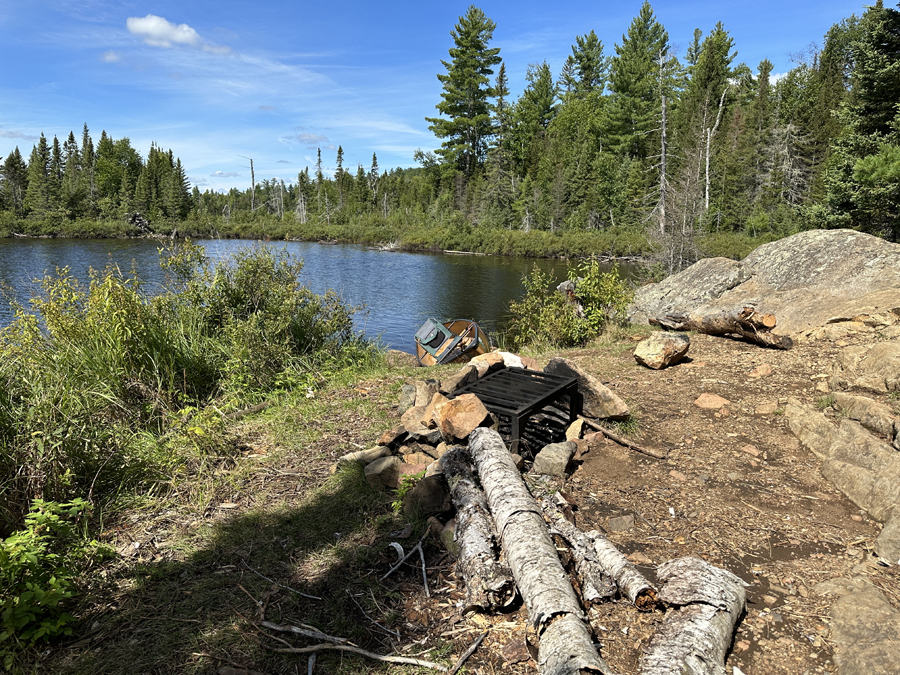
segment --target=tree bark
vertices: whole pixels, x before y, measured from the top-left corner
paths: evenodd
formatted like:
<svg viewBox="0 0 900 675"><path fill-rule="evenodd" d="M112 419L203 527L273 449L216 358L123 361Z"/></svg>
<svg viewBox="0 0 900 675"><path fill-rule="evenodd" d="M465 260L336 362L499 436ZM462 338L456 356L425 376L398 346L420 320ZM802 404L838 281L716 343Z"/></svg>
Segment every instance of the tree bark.
<svg viewBox="0 0 900 675"><path fill-rule="evenodd" d="M793 340L787 336L770 334L770 330L775 327L777 321L775 315L758 313L750 307L740 309L728 310L709 315L677 314L651 318L650 323L671 330L681 331L690 330L710 335L736 334L748 341L762 346L783 349L792 349Z"/></svg>
<svg viewBox="0 0 900 675"><path fill-rule="evenodd" d="M724 663L735 625L745 609L745 583L727 570L715 567L698 558L686 557L660 565L658 572L659 579L666 582L659 595L665 603L680 608L670 612L662 627L652 640L645 655L641 660L641 675L726 675Z"/></svg>
<svg viewBox="0 0 900 675"><path fill-rule="evenodd" d="M457 513L456 539L459 547L459 553L456 568L457 575L464 581L465 591L462 612L478 611L492 612L508 605L516 596L516 588L508 564L498 560L499 543L496 537L495 526L484 494L476 485L469 464L468 452L464 446L455 446L440 459L444 474L451 489L451 497Z"/></svg>
<svg viewBox="0 0 900 675"><path fill-rule="evenodd" d="M611 675L612 671L596 652L592 642L592 637L577 597L560 562L538 505L529 493L499 434L489 428L478 428L471 434L469 446L515 580L529 612L529 620L539 637L538 668L541 675L585 675L592 672Z"/></svg>

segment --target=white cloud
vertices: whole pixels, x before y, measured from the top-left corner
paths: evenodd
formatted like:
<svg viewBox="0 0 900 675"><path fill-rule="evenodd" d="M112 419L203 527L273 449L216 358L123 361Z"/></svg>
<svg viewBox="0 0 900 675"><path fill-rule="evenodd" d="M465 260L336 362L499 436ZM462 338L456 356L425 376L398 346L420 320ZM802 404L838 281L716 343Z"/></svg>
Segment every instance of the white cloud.
<svg viewBox="0 0 900 675"><path fill-rule="evenodd" d="M211 177L224 178L237 177L241 174L234 172L229 172L217 171L213 173L212 172Z"/></svg>
<svg viewBox="0 0 900 675"><path fill-rule="evenodd" d="M0 137L5 138L19 139L26 140L37 140L38 136L32 136L24 134L20 132L14 131L9 131L0 129Z"/></svg>
<svg viewBox="0 0 900 675"><path fill-rule="evenodd" d="M292 135L283 137L279 139L281 142L289 144L295 142L302 144L308 149L315 149L324 145L328 149L335 147L329 143L329 139L324 135L308 133L299 133Z"/></svg>
<svg viewBox="0 0 900 675"><path fill-rule="evenodd" d="M120 55L116 52L112 50L104 52L102 56L102 60L107 63L114 63L120 61Z"/></svg>
<svg viewBox="0 0 900 675"><path fill-rule="evenodd" d="M272 105L262 105L258 106L260 110L265 111L273 111L277 110L277 107Z"/></svg>
<svg viewBox="0 0 900 675"><path fill-rule="evenodd" d="M204 178L195 178L189 177L188 179L192 186L202 187L203 186L207 186L211 184Z"/></svg>
<svg viewBox="0 0 900 675"><path fill-rule="evenodd" d="M206 52L219 55L230 54L230 48L208 43L202 39L195 29L186 24L175 24L159 16L149 14L144 17L127 17L126 26L129 32L142 38L145 43L151 46L170 48L176 46L186 46L199 48Z"/></svg>
<svg viewBox="0 0 900 675"><path fill-rule="evenodd" d="M277 160L277 162L275 163L291 164L291 162L286 160Z"/></svg>

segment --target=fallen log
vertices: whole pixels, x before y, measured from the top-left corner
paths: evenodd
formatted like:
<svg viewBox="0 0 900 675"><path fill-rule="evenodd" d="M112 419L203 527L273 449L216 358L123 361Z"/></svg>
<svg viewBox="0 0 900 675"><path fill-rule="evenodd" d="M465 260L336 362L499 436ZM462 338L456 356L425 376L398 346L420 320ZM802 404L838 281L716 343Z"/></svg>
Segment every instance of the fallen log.
<svg viewBox="0 0 900 675"><path fill-rule="evenodd" d="M473 611L493 612L508 605L516 597L516 588L509 566L498 559L499 544L494 524L484 493L476 485L469 464L470 460L466 446L455 446L442 456L441 464L450 489L452 501L456 510L456 539L459 549L456 570L458 576L464 581L465 591L462 613Z"/></svg>
<svg viewBox="0 0 900 675"><path fill-rule="evenodd" d="M742 580L727 570L715 567L696 557L686 557L663 564L658 569L659 580L667 582L660 592L660 598L667 604L678 608L667 615L666 620L651 642L641 661L641 675L727 675L724 664L727 651L732 641L734 627L745 609L745 585Z"/></svg>
<svg viewBox="0 0 900 675"><path fill-rule="evenodd" d="M559 559L538 505L529 493L500 435L490 428L479 428L472 432L469 446L512 572L529 613L529 620L539 638L537 661L539 672L545 675L584 675L595 672L609 675L613 672L597 653L580 604Z"/></svg>
<svg viewBox="0 0 900 675"><path fill-rule="evenodd" d="M560 510L547 500L541 500L541 505L551 521L553 529L569 542L576 560L580 557L584 560L584 566L593 572L588 578L593 581L604 576L611 578L622 596L626 598L640 610L649 612L657 606L657 593L653 586L636 568L606 537L596 530L586 533L580 530L566 519ZM588 597L584 597L585 601L589 601Z"/></svg>
<svg viewBox="0 0 900 675"><path fill-rule="evenodd" d="M670 330L681 331L689 330L714 336L732 334L739 335L748 341L762 346L783 349L792 349L793 340L787 336L773 334L769 332L777 324L775 315L757 313L754 309L746 307L741 309L727 310L710 315L674 314L649 319L650 323Z"/></svg>
<svg viewBox="0 0 900 675"><path fill-rule="evenodd" d="M569 545L575 565L575 571L581 586L581 598L588 606L616 596L616 586L611 577L601 566L593 550L591 542L585 534L574 525L568 521L562 511L547 499L542 499L538 501L551 524L550 532L563 538Z"/></svg>
<svg viewBox="0 0 900 675"><path fill-rule="evenodd" d="M579 419L583 420L586 424L597 431L599 431L618 444L633 450L639 453L658 459L666 459L668 455L668 450L659 451L646 448L630 441L610 431L596 422L580 414Z"/></svg>

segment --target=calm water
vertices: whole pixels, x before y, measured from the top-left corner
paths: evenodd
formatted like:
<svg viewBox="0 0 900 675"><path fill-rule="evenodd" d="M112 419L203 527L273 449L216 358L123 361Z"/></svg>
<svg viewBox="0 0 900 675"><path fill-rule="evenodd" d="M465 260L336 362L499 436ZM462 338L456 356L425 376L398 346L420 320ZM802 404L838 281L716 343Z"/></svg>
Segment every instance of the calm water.
<svg viewBox="0 0 900 675"><path fill-rule="evenodd" d="M521 279L535 264L560 279L566 275L566 262L555 260L534 260L489 256L388 253L353 245L322 245L311 243L290 242L275 244L304 259L302 281L318 294L332 288L349 303L364 308L354 318L357 328L373 338L379 336L386 345L409 352L414 351L413 335L418 327L430 316L441 320L472 318L490 332L502 322L510 301L523 295ZM34 280L61 267L68 267L75 276L86 280L89 268L100 269L116 263L124 273L135 268L150 292L159 288L164 278L157 262L159 242L144 240L49 240L0 240L0 283L20 301L26 301L36 288ZM248 240L213 240L199 242L213 259L226 258L239 249L260 245ZM4 301L0 306L0 326L10 321L9 307Z"/></svg>

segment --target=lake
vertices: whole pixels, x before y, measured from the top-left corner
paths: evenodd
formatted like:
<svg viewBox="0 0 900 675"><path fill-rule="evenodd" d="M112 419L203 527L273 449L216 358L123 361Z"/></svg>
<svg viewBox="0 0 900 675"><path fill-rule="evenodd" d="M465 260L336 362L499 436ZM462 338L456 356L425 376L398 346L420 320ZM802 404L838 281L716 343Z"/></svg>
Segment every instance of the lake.
<svg viewBox="0 0 900 675"><path fill-rule="evenodd" d="M379 338L390 347L414 353L413 334L428 317L443 320L462 318L473 319L490 332L501 326L510 301L523 295L522 277L536 265L559 281L566 276L566 262L561 260L529 259L494 256L385 252L355 245L325 245L301 242L280 242L271 244L303 259L302 281L317 294L333 289L349 304L362 308L354 317L356 327L372 338ZM115 263L125 274L134 268L151 294L163 284L163 274L158 265L158 250L163 244L155 240L133 239L124 240L0 239L0 283L9 295L24 303L37 288L35 280L57 268L68 267L77 278L87 279L89 268L100 269ZM199 242L213 259L224 259L243 248L259 246L259 242L248 240L210 240ZM7 325L12 317L7 301L0 304L0 325Z"/></svg>

